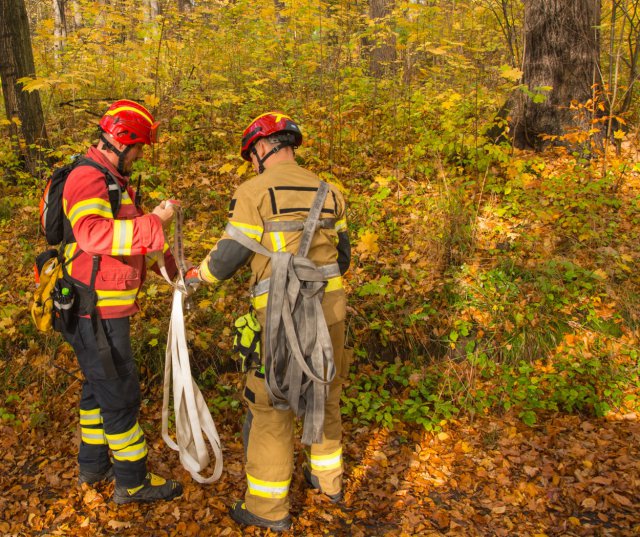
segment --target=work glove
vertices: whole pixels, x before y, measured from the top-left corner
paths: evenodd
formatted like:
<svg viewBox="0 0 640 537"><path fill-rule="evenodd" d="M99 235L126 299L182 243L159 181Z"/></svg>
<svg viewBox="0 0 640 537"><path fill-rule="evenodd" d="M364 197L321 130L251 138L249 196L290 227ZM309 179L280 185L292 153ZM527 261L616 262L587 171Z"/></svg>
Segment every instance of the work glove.
<svg viewBox="0 0 640 537"><path fill-rule="evenodd" d="M234 331L233 352L238 353L242 361L242 371L246 372L253 366L259 367L261 351L260 344L260 339L261 327L253 310L235 320L234 325Z"/></svg>
<svg viewBox="0 0 640 537"><path fill-rule="evenodd" d="M198 272L198 268L193 266L188 269L184 276L185 294L190 295L195 292L198 288L202 280L199 277Z"/></svg>

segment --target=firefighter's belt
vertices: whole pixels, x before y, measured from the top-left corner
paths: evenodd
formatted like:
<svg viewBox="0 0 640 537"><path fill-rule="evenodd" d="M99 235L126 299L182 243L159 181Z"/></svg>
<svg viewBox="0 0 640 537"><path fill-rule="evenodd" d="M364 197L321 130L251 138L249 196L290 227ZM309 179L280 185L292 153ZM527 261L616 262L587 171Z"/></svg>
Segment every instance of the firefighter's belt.
<svg viewBox="0 0 640 537"><path fill-rule="evenodd" d="M165 362L162 419L162 436L167 445L172 449L179 452L179 458L184 468L190 473L194 480L200 483L210 483L216 481L222 473L223 463L220 439L216 427L205 400L191 374L184 319L184 283L183 279L185 271L184 255L182 245L182 211L177 209L176 220L174 254L179 270L179 282L174 291L171 317L168 335ZM169 434L169 405L171 382L173 377L173 402L175 414L175 442ZM215 458L215 465L211 476L205 478L199 474L210 464L210 456L203 434L207 437Z"/></svg>

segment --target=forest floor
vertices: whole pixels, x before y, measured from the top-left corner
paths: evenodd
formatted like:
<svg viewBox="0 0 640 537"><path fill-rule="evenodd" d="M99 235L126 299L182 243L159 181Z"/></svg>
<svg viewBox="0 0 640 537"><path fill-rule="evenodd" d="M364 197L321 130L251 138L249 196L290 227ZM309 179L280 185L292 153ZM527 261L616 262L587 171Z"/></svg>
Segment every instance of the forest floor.
<svg viewBox="0 0 640 537"><path fill-rule="evenodd" d="M300 472L301 446L297 446L297 465L291 487L292 535L375 536L449 535L454 536L633 536L640 534L640 424L635 414L606 419L582 419L577 416L554 414L531 428L510 415L448 422L437 434L402 426L392 431L345 422L344 453L346 467L343 502L335 506L319 494L306 488ZM44 361L47 376L32 379L5 407L16 419L0 421L0 536L214 536L267 535L271 532L254 528L239 528L226 513L230 503L244 493L243 450L240 436L243 414L241 406L214 415L224 450L224 470L221 479L210 486L195 483L160 436L162 390L154 383L149 389L143 381L142 423L150 447L149 466L154 472L181 480L185 485L184 495L174 501L150 505L119 506L112 502L113 484L91 487L77 484L77 404L81 385ZM60 367L74 369L72 354L65 351L56 358ZM223 374L219 382L240 384L239 374Z"/></svg>
<svg viewBox="0 0 640 537"><path fill-rule="evenodd" d="M540 413L534 426L525 425L516 413L488 412L482 416L447 419L436 432L398 422L392 431L344 417L345 499L335 506L323 496L306 488L300 471L301 445L296 448L296 467L290 493L293 525L290 536L496 536L500 537L587 536L640 536L640 416L626 409L603 418L562 412ZM0 206L0 299L0 537L46 536L213 536L270 535L270 531L238 527L227 514L230 505L245 489L241 435L243 411L240 399L242 378L238 373L222 373L202 391L208 402L219 396L222 403L212 406L224 453L224 472L214 485L198 485L181 466L176 453L167 448L160 434L162 394L157 366L142 370L143 402L140 421L150 447L149 468L156 473L180 479L185 485L184 496L166 504L116 506L111 500L114 484L91 487L77 483L78 405L81 383L59 369L76 370L75 358L65 346L52 363L48 354L58 345L53 337L36 334L27 312L33 281L30 268L37 247L36 205L22 202L17 186L13 197ZM618 248L618 235L630 234L620 248L622 262L605 265L619 289L637 291L636 201L640 194L640 181L634 176L620 197L634 219L617 210L604 213L614 224L622 219L625 227L608 241ZM547 189L561 198L548 221L563 215L588 217L594 235L587 247L575 240L576 250L562 255L595 260L600 249L600 213L591 211L591 206L563 209L575 199L574 187L584 190L582 183L570 184L565 175L549 173ZM160 338L165 317L160 292L163 283L157 278L147 285L146 309L132 322L139 335L134 342L141 357L152 350L162 356ZM588 291L563 295L562 308L533 310L536 320L563 315L574 324L571 307L610 295ZM207 353L229 354L214 331L194 338L201 359L214 361ZM518 189L515 203L526 217L525 201L539 212L539 183ZM527 218L510 215L493 228L498 239ZM547 248L545 241L554 237L552 228L523 241L531 250ZM580 358L582 347L557 345L551 358ZM619 293L632 322L637 324L636 294ZM613 337L602 337L603 362L614 361L620 353L606 345ZM495 303L513 305L514 314L527 297L516 294L517 301L496 294ZM216 305L227 314L234 293L215 295ZM209 211L200 211L193 229L210 229ZM201 249L190 253L197 260L206 249L194 231L191 241ZM505 313L503 321L507 335L514 325ZM609 189L592 195L608 201ZM378 274L383 268L374 264L369 272ZM636 328L621 326L635 338ZM354 382L368 372L360 368ZM388 323L403 326L396 316ZM415 229L419 230L423 220L416 219ZM372 296L386 302L386 294ZM405 295L417 292L411 286Z"/></svg>

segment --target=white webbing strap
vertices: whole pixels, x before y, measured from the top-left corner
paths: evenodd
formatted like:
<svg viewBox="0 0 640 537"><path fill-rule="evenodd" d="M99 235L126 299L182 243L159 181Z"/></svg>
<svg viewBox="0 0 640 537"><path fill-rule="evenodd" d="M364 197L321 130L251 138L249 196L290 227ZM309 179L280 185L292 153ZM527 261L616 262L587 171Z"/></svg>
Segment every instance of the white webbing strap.
<svg viewBox="0 0 640 537"><path fill-rule="evenodd" d="M162 418L162 436L167 445L172 449L179 452L179 458L184 468L190 473L194 480L200 483L211 483L220 478L223 467L223 459L220 440L216 427L205 400L191 374L184 319L184 302L185 298L183 277L185 272L185 267L182 237L182 211L177 207L174 247L174 254L179 272L179 281L174 291L165 360ZM175 442L169 434L169 404L172 379L173 381L173 403L175 414ZM204 477L199 474L210 464L210 453L203 436L208 439L215 459L213 473L208 477Z"/></svg>

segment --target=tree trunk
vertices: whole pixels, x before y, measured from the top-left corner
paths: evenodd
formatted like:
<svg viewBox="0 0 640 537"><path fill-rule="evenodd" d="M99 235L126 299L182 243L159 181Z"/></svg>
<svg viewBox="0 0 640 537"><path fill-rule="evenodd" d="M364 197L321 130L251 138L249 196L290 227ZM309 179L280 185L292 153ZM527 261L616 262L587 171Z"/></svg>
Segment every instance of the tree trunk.
<svg viewBox="0 0 640 537"><path fill-rule="evenodd" d="M160 9L159 4L157 0L144 0L145 8L145 20L148 22L155 21L160 13Z"/></svg>
<svg viewBox="0 0 640 537"><path fill-rule="evenodd" d="M72 12L74 30L78 31L77 30L83 27L83 21L81 9L79 5L77 0L71 0L71 14Z"/></svg>
<svg viewBox="0 0 640 537"><path fill-rule="evenodd" d="M11 120L19 118L21 125L21 133L25 144L20 144L22 157L29 172L35 174L42 157L42 149L48 147L48 142L40 98L38 91L28 92L23 91L17 81L20 77L35 76L35 69L29 31L29 25L24 0L0 0L0 74L7 118Z"/></svg>
<svg viewBox="0 0 640 537"><path fill-rule="evenodd" d="M178 0L178 8L180 12L187 12L192 11L193 7L193 5L192 0Z"/></svg>
<svg viewBox="0 0 640 537"><path fill-rule="evenodd" d="M592 88L597 79L599 52L599 37L597 27L600 21L600 0L525 0L525 42L523 76L524 90L512 98L511 133L515 147L540 150L552 140L543 140L542 135L560 136L576 130L588 131L590 124L589 115L585 109L570 109L571 103L586 103L592 96ZM564 142L571 144L571 140L565 138Z"/></svg>
<svg viewBox="0 0 640 537"><path fill-rule="evenodd" d="M274 0L274 5L276 17L276 24L283 25L288 23L288 19L282 15L282 11L286 8L284 1L280 0Z"/></svg>
<svg viewBox="0 0 640 537"><path fill-rule="evenodd" d="M398 68L395 64L397 57L395 36L390 32L391 24L384 19L389 17L393 10L393 0L370 0L369 7L369 15L371 20L380 25L390 33L384 34L383 31L370 42L370 53L369 58L370 72L374 77L379 78L393 73Z"/></svg>
<svg viewBox="0 0 640 537"><path fill-rule="evenodd" d="M61 52L64 48L64 39L66 38L67 34L65 11L65 0L52 0L54 19L54 49L56 53Z"/></svg>

